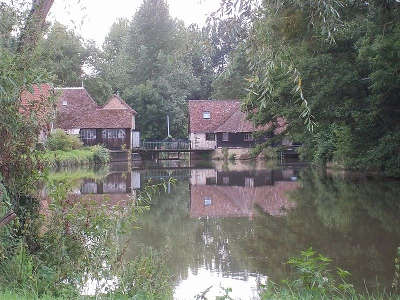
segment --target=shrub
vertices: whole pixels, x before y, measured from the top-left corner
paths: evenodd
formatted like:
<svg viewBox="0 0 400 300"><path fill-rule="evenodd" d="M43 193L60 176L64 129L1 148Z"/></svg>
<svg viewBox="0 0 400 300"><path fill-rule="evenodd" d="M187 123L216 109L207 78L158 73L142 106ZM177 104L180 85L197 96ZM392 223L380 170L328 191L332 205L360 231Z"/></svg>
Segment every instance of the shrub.
<svg viewBox="0 0 400 300"><path fill-rule="evenodd" d="M236 160L236 154L233 153L229 155L229 160L233 161Z"/></svg>
<svg viewBox="0 0 400 300"><path fill-rule="evenodd" d="M109 150L102 146L98 145L92 147L91 148L94 153L94 159L95 163L104 164L108 163L110 160L110 155Z"/></svg>
<svg viewBox="0 0 400 300"><path fill-rule="evenodd" d="M227 161L228 160L229 152L227 148L223 148L222 151L223 156L223 160Z"/></svg>
<svg viewBox="0 0 400 300"><path fill-rule="evenodd" d="M277 149L270 146L267 147L262 150L262 151L264 159L278 159L278 154Z"/></svg>
<svg viewBox="0 0 400 300"><path fill-rule="evenodd" d="M66 134L63 130L59 129L55 129L51 134L48 139L46 144L48 149L53 151L58 150L68 151L69 150L74 150L82 148L83 144L79 138L78 136Z"/></svg>

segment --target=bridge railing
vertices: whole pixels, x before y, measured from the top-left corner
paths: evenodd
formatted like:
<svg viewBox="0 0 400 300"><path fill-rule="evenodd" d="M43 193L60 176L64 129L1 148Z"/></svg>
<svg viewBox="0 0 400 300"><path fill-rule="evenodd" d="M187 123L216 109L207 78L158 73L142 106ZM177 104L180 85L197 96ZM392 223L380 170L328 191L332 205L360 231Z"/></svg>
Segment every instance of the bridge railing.
<svg viewBox="0 0 400 300"><path fill-rule="evenodd" d="M162 142L157 142L149 141L151 142L143 141L141 147L142 149L151 150L187 150L191 149L191 145L190 141L178 141L166 142L160 141Z"/></svg>

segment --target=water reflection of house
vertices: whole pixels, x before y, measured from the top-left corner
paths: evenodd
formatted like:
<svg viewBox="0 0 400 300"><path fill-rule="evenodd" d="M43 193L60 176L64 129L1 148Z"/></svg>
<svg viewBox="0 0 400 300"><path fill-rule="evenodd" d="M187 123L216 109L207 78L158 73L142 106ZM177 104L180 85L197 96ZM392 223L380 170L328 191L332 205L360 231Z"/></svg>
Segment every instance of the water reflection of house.
<svg viewBox="0 0 400 300"><path fill-rule="evenodd" d="M97 202L105 201L112 205L121 205L125 204L133 198L135 191L132 187L133 183L132 178L133 180L132 172L115 172L108 175L104 178L100 180L90 179L85 179L80 186L79 190L75 190L74 194L81 199L91 199Z"/></svg>
<svg viewBox="0 0 400 300"><path fill-rule="evenodd" d="M191 185L191 200L190 213L191 217L252 217L255 212L255 206L260 207L265 212L273 216L283 215L287 209L294 207L294 203L288 200L287 193L297 188L299 184L295 181L296 177L296 171L292 169L282 170L274 170L258 172L247 171L241 172L218 172L212 169L205 170L192 170Z"/></svg>

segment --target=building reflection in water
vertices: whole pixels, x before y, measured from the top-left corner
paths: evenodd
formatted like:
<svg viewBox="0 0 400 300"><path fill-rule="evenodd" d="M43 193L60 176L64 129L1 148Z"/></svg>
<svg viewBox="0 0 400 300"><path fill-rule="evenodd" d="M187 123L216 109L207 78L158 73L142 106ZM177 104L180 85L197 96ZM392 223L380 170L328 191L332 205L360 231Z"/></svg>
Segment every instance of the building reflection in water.
<svg viewBox="0 0 400 300"><path fill-rule="evenodd" d="M298 188L297 175L297 170L293 169L255 171L218 171L214 169L197 169L191 170L190 191L190 216L194 218L205 217L247 217L252 218L256 211L256 207L273 216L279 216L284 215L287 210L296 205L288 200L287 193Z"/></svg>

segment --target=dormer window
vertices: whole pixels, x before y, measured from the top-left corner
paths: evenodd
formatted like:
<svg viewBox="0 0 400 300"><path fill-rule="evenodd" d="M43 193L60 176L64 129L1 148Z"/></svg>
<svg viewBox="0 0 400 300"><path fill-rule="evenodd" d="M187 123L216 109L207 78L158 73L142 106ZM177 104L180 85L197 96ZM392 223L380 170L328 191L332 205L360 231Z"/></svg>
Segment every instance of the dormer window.
<svg viewBox="0 0 400 300"><path fill-rule="evenodd" d="M206 111L204 112L203 113L203 119L210 119L210 112Z"/></svg>
<svg viewBox="0 0 400 300"><path fill-rule="evenodd" d="M68 103L65 99L62 103L63 106L67 106L68 104Z"/></svg>

